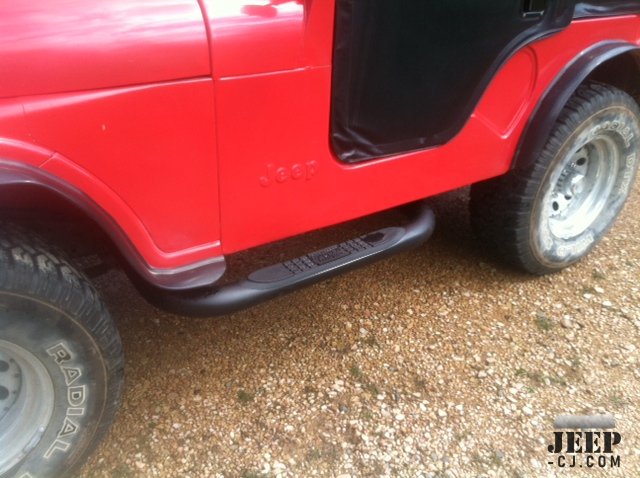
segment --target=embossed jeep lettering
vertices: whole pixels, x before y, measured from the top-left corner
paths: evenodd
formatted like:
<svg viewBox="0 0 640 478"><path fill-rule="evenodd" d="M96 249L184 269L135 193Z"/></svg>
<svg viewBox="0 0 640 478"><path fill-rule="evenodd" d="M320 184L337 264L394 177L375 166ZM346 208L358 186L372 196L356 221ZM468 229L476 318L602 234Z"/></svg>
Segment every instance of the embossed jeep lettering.
<svg viewBox="0 0 640 478"><path fill-rule="evenodd" d="M277 167L272 164L268 164L266 170L266 174L260 176L259 180L261 185L267 187L275 183L283 183L289 180L309 180L317 174L318 164L316 161L308 161L306 162L293 164L290 168L282 166L283 167Z"/></svg>

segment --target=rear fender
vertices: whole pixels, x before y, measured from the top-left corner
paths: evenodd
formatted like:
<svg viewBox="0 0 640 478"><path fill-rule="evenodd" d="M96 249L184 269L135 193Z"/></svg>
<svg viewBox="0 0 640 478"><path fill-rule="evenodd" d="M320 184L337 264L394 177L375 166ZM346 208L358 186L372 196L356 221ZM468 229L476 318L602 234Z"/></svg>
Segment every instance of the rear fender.
<svg viewBox="0 0 640 478"><path fill-rule="evenodd" d="M592 75L610 62L628 55L640 60L640 46L625 42L604 42L595 45L581 54L561 72L545 93L532 115L523 133L511 169L523 169L528 167L542 151L551 132L563 109L571 97L582 83L589 79ZM636 78L640 78L640 61L636 61L636 72L628 72L629 75L636 75ZM594 79L601 79L596 76Z"/></svg>

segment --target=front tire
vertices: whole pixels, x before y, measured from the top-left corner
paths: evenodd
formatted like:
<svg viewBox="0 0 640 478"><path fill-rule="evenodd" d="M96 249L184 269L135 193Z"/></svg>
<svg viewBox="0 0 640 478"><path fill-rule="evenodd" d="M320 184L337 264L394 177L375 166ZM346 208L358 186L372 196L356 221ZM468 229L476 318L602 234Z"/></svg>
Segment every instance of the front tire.
<svg viewBox="0 0 640 478"><path fill-rule="evenodd" d="M529 167L513 171L504 176L474 185L471 190L471 220L476 232L508 261L534 274L543 274L558 271L578 261L591 251L613 224L629 195L638 166L640 143L640 110L634 99L624 92L608 85L590 83L580 87L565 107L549 138L541 155Z"/></svg>
<svg viewBox="0 0 640 478"><path fill-rule="evenodd" d="M107 310L89 281L66 262L50 252L39 241L11 226L0 223L0 477L55 477L70 475L95 447L113 420L120 400L123 380L123 357L120 339Z"/></svg>

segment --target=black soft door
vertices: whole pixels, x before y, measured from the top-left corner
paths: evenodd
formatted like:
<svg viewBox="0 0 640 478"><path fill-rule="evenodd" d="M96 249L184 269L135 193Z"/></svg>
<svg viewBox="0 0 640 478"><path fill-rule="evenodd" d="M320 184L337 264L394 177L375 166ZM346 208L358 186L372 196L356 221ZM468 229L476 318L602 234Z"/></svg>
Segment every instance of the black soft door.
<svg viewBox="0 0 640 478"><path fill-rule="evenodd" d="M494 74L506 59L525 44L566 27L572 19L575 1L569 0L337 0L332 103L332 142L335 154L343 161L354 162L444 144L460 131Z"/></svg>

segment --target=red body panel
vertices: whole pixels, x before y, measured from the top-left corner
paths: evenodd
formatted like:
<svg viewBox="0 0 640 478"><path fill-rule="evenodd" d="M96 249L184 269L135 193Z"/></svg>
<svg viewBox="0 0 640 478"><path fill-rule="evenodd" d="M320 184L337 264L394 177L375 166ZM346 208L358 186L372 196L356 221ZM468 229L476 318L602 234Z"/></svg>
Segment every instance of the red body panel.
<svg viewBox="0 0 640 478"><path fill-rule="evenodd" d="M41 96L24 102L30 132L39 143L56 146L56 156L41 166L77 186L105 208L129 234L136 244L143 244L143 250L152 252L154 266L163 268L177 266L184 261L198 261L219 253L219 231L217 186L218 180L215 158L213 86L210 80L194 80L146 87L135 87L68 95ZM73 125L69 124L66 118L74 118Z"/></svg>
<svg viewBox="0 0 640 478"><path fill-rule="evenodd" d="M297 67L303 60L304 8L301 3L294 1L278 2L278 5L270 5L266 2L255 2L249 6L245 0L201 0L208 13L212 34L212 45L213 57L216 64L216 77L227 77L287 70Z"/></svg>
<svg viewBox="0 0 640 478"><path fill-rule="evenodd" d="M121 2L75 0L2 1L0 19L0 97L82 90L147 83L208 75L210 70L206 31L198 5L195 1L173 0L129 0Z"/></svg>
<svg viewBox="0 0 640 478"><path fill-rule="evenodd" d="M352 165L337 161L329 146L331 69L329 64L316 64L317 57L328 61L332 45L330 36L320 34L317 39L306 39L327 54L308 58L295 69L284 72L218 79L217 84L221 207L223 251L230 253L378 211L459 187L506 172L509 168L522 132L530 115L544 91L568 63L591 45L612 38L638 43L638 20L634 17L576 21L565 31L522 50L507 62L492 83L464 129L447 145L419 152ZM288 168L313 163L314 174L297 180L285 179ZM312 27L316 12L323 20L328 16L323 10L331 2L315 2L307 21ZM267 187L260 180L270 168L276 170L282 167L283 181L273 180ZM227 66L219 66L214 54L214 75Z"/></svg>
<svg viewBox="0 0 640 478"><path fill-rule="evenodd" d="M0 66L11 74L0 74L0 78L0 157L41 167L82 190L115 219L150 267L176 268L386 209L507 172L525 125L544 92L567 64L596 42L613 39L639 44L639 22L635 16L577 21L561 33L522 49L501 68L462 131L449 144L428 150L351 165L337 161L329 144L334 7L334 0L253 2L252 6L241 0L178 0L109 2L58 0L50 2L5 2L0 9Z"/></svg>

